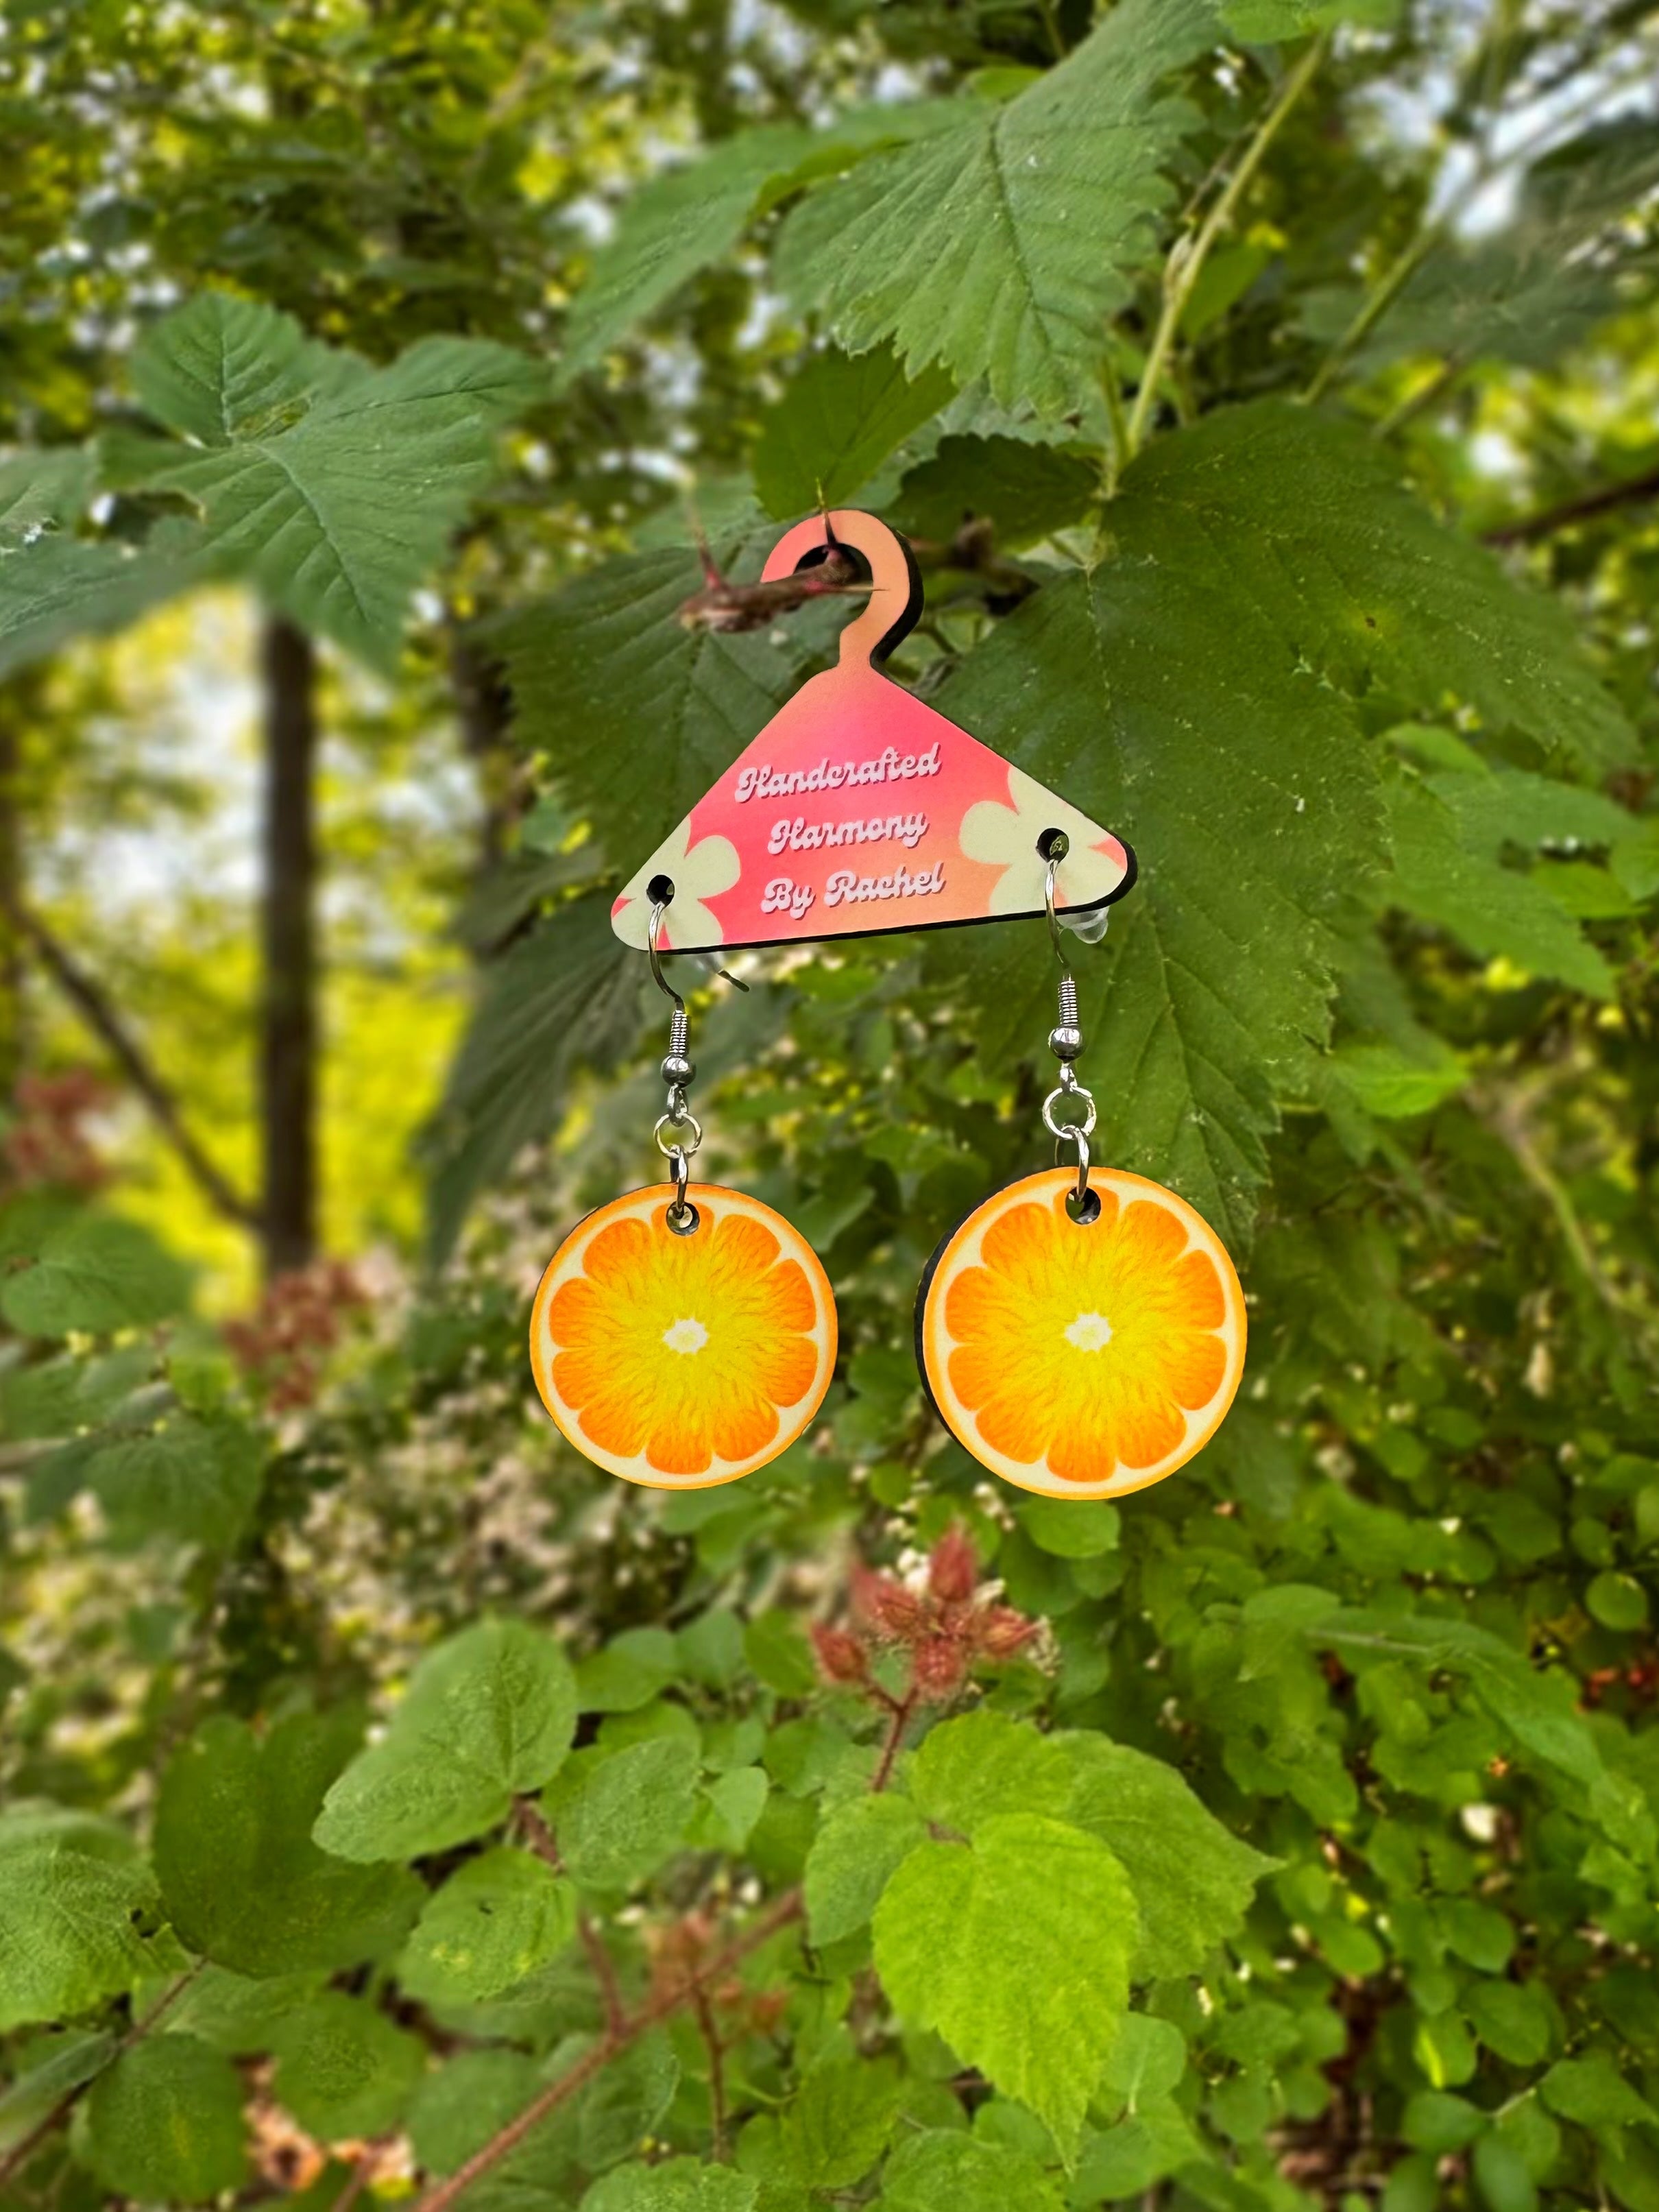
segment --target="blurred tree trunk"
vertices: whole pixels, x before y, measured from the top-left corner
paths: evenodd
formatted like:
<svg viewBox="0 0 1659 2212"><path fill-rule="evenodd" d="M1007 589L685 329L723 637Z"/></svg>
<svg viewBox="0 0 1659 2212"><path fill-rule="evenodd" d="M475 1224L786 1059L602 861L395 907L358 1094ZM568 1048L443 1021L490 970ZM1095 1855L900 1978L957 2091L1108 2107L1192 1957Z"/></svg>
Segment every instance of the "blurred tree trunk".
<svg viewBox="0 0 1659 2212"><path fill-rule="evenodd" d="M263 1164L262 1237L267 1277L308 1263L316 1249L316 1131L319 975L314 910L316 866L314 778L317 739L315 653L308 635L284 617L270 617L260 639L264 696L265 794L263 833L263 994L260 1042L260 1094Z"/></svg>

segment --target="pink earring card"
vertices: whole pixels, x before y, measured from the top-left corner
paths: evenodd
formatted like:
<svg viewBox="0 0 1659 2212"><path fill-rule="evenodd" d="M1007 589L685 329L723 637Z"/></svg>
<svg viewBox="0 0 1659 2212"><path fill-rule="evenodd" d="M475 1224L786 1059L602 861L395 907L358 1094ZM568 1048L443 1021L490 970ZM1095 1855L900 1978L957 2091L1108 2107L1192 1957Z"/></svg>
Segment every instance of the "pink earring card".
<svg viewBox="0 0 1659 2212"><path fill-rule="evenodd" d="M633 878L613 905L613 929L626 944L644 949L653 900L674 887L659 934L665 950L723 951L1040 915L1043 912L1047 835L1062 830L1069 847L1058 869L1056 908L1061 914L1097 910L1127 891L1135 878L1133 854L1122 842L872 665L911 627L922 603L921 580L904 541L872 514L842 509L794 526L775 547L763 573L766 581L791 574L806 555L830 542L853 548L868 562L872 583L867 604L842 635L839 664L805 682Z"/></svg>

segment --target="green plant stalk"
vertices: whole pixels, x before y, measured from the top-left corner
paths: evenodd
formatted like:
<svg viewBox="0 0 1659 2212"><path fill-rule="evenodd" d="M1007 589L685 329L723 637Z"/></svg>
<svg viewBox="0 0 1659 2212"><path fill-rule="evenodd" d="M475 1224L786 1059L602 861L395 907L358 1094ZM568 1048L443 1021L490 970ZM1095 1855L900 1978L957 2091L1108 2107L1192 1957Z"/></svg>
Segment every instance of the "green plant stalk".
<svg viewBox="0 0 1659 2212"><path fill-rule="evenodd" d="M1139 451L1178 331L1180 319L1209 253L1233 219L1242 198L1283 123L1323 60L1328 41L1323 33L1313 41L1285 79L1275 100L1190 245L1183 239L1177 240L1165 264L1162 309L1127 425L1127 452L1130 459Z"/></svg>

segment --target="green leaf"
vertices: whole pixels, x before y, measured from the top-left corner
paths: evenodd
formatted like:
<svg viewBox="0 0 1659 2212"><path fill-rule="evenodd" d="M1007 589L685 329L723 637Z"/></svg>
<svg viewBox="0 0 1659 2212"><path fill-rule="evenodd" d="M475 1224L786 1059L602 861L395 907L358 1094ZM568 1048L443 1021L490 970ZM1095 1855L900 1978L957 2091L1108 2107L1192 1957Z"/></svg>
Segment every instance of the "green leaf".
<svg viewBox="0 0 1659 2212"><path fill-rule="evenodd" d="M897 2066L889 2060L866 2058L850 2052L836 2052L807 2068L794 2100L782 2121L782 2141L793 2172L804 2185L818 2191L852 2187L871 2171L886 2146L902 2100L904 2085Z"/></svg>
<svg viewBox="0 0 1659 2212"><path fill-rule="evenodd" d="M313 1834L323 1849L356 1862L407 1857L446 1849L490 1829L504 1819L514 1795L534 1790L552 1778L568 1751L576 1717L574 1678L562 1650L551 1638L517 1621L486 1621L439 1644L421 1661L382 1740L360 1754L328 1791Z"/></svg>
<svg viewBox="0 0 1659 2212"><path fill-rule="evenodd" d="M199 443L223 447L245 428L283 406L301 408L319 387L349 380L363 368L355 357L310 342L295 319L264 304L208 290L148 329L133 349L131 376L135 395L153 419Z"/></svg>
<svg viewBox="0 0 1659 2212"><path fill-rule="evenodd" d="M691 2158L677 2157L652 2166L636 2165L619 2167L593 2185L581 2200L581 2212L755 2212L761 2185L757 2179L720 2166L704 2165Z"/></svg>
<svg viewBox="0 0 1659 2212"><path fill-rule="evenodd" d="M1128 1875L1140 1912L1140 1940L1133 1964L1136 1980L1195 1973L1217 1944L1240 1927L1257 1883L1276 1863L1234 1837L1213 1818L1178 1773L1166 1763L1095 1735L1076 1732L1059 1738L1072 1765L1073 1792L1065 1817L1108 1843Z"/></svg>
<svg viewBox="0 0 1659 2212"><path fill-rule="evenodd" d="M1624 720L1583 659L1563 608L1516 586L1486 552L1449 532L1401 489L1389 457L1360 429L1299 408L1271 402L1223 410L1156 442L1130 467L1108 513L1114 552L1100 567L1049 583L996 629L936 694L941 710L1008 751L1019 766L1128 838L1142 858L1143 877L1121 909L1109 944L1079 974L1091 1060L1121 1073L1102 1101L1102 1154L1177 1188L1226 1236L1247 1234L1278 1092L1298 1089L1309 1041L1323 1032L1330 975L1356 896L1373 878L1385 843L1373 762L1346 693L1439 712L1449 690L1496 725L1516 725L1589 763L1613 758L1628 743ZM980 1050L994 1062L1031 1048L1051 1021L1052 958L1040 934L984 931L940 937L934 967L981 1010Z"/></svg>
<svg viewBox="0 0 1659 2212"><path fill-rule="evenodd" d="M407 2116L408 2130L416 2159L428 2173L447 2177L528 2105L541 2083L538 2063L527 2052L503 2047L463 2049L422 2077L412 2097Z"/></svg>
<svg viewBox="0 0 1659 2212"><path fill-rule="evenodd" d="M1186 2166L1205 2162L1206 2153L1184 2113L1168 2097L1151 2100L1145 2108L1085 2141L1079 2167L1079 2193L1087 2202L1137 2197Z"/></svg>
<svg viewBox="0 0 1659 2212"><path fill-rule="evenodd" d="M799 1620L783 1610L769 1609L750 1621L744 1629L744 1655L751 1671L758 1680L786 1698L798 1699L810 1696L817 1686L817 1675L811 1652Z"/></svg>
<svg viewBox="0 0 1659 2212"><path fill-rule="evenodd" d="M18 2057L18 2070L0 2095L0 2154L12 2148L43 2121L64 2097L84 2087L108 2065L118 2047L112 2033L66 2031L32 2044Z"/></svg>
<svg viewBox="0 0 1659 2212"><path fill-rule="evenodd" d="M1064 2201L1056 2181L1027 2151L958 2130L931 2129L902 2138L884 2167L879 2212L1060 2212Z"/></svg>
<svg viewBox="0 0 1659 2212"><path fill-rule="evenodd" d="M1111 2048L1100 2081L1101 2094L1120 2099L1131 2112L1152 2100L1166 2095L1178 2087L1187 2067L1187 2045L1180 2029L1170 2021L1145 2014L1133 2013L1125 2017Z"/></svg>
<svg viewBox="0 0 1659 2212"><path fill-rule="evenodd" d="M695 1808L699 1757L696 1744L675 1735L612 1749L595 1747L575 1753L542 1798L543 1809L556 1836L562 1856L575 1881L600 1887L621 1886L654 1870L684 1840Z"/></svg>
<svg viewBox="0 0 1659 2212"><path fill-rule="evenodd" d="M874 1917L877 1968L895 2008L915 2025L933 2029L1005 2094L1021 2100L1047 2124L1064 2151L1074 2150L1086 2106L1127 2002L1128 1966L1139 1935L1134 1895L1119 1860L1099 1839L1065 1823L1034 1814L1009 1814L985 1821L969 1845L929 1842L911 1851L890 1877Z"/></svg>
<svg viewBox="0 0 1659 2212"><path fill-rule="evenodd" d="M15 1369L0 1381L0 1411L7 1437L14 1439L64 1437L106 1420L137 1388L149 1379L155 1365L155 1352L149 1344L138 1344L90 1358L70 1353L34 1365Z"/></svg>
<svg viewBox="0 0 1659 2212"><path fill-rule="evenodd" d="M1006 1814L1025 1812L1064 1816L1073 1790L1072 1771L1066 1750L1030 1725L983 1708L933 1728L910 1764L908 1783L917 1808L928 1821L971 1835L985 1820Z"/></svg>
<svg viewBox="0 0 1659 2212"><path fill-rule="evenodd" d="M777 270L798 306L821 313L846 349L856 354L890 338L915 371L938 360L964 386L984 375L999 402L1027 401L1048 417L1079 405L1095 386L1108 319L1126 304L1153 236L1153 222L1173 198L1164 169L1198 115L1187 102L1162 94L1164 81L1210 44L1215 24L1208 0L1123 0L1071 54L1003 105L971 92L957 96L950 125L914 146L878 155L810 197L785 224Z"/></svg>
<svg viewBox="0 0 1659 2212"><path fill-rule="evenodd" d="M195 2203L240 2186L247 2173L243 2086L233 2063L193 2036L170 2033L152 2037L127 2051L94 2083L86 2102L79 2140L84 2156L106 2189L139 2202Z"/></svg>
<svg viewBox="0 0 1659 2212"><path fill-rule="evenodd" d="M1613 996L1613 978L1601 954L1534 878L1504 866L1466 843L1455 813L1424 786L1406 780L1392 787L1389 799L1395 870L1388 890L1390 901L1406 912L1445 928L1483 958L1502 954L1530 973L1559 980L1599 999Z"/></svg>
<svg viewBox="0 0 1659 2212"><path fill-rule="evenodd" d="M272 2034L270 2048L276 2062L273 2087L277 2100L308 2133L326 2142L384 2133L400 2120L426 2068L426 2047L421 2039L399 2027L371 2002L337 1991L326 1991L282 2021Z"/></svg>
<svg viewBox="0 0 1659 2212"><path fill-rule="evenodd" d="M674 2100L681 2071L665 2029L646 2035L604 2069L580 2100L574 2147L580 2164L589 2172L598 2172L622 2160L655 2133Z"/></svg>
<svg viewBox="0 0 1659 2212"><path fill-rule="evenodd" d="M422 1146L428 1162L429 1239L435 1258L449 1253L477 1192L502 1173L526 1143L545 1138L556 1126L578 1068L605 1071L633 1044L638 1033L641 1000L637 964L611 929L611 891L603 888L567 902L484 969L479 1001Z"/></svg>
<svg viewBox="0 0 1659 2212"><path fill-rule="evenodd" d="M844 505L864 486L890 454L951 400L954 388L948 374L929 368L911 382L902 362L887 347L849 356L833 349L811 357L793 379L781 398L763 414L752 461L757 493L769 513L781 520L817 507Z"/></svg>
<svg viewBox="0 0 1659 2212"><path fill-rule="evenodd" d="M1021 1527L1038 1548L1050 1555L1067 1559L1091 1559L1117 1549L1121 1520L1117 1508L1109 1501L1073 1500L1034 1496L1023 1501L1017 1510Z"/></svg>
<svg viewBox="0 0 1659 2212"><path fill-rule="evenodd" d="M1006 435L981 436L950 435L942 440L933 456L907 474L897 500L890 509L894 520L911 534L950 544L966 518L982 517L993 523L996 545L1007 550L1029 545L1084 518L1100 495L1100 464L1095 456Z"/></svg>
<svg viewBox="0 0 1659 2212"><path fill-rule="evenodd" d="M763 1768L748 1764L720 1774L702 1785L702 1802L690 1831L690 1840L699 1848L733 1854L744 1851L765 1807L770 1784Z"/></svg>
<svg viewBox="0 0 1659 2212"><path fill-rule="evenodd" d="M678 1645L673 1632L654 1627L623 1631L599 1650L581 1660L576 1671L578 1710L584 1712L629 1712L646 1705L677 1678L679 1669Z"/></svg>
<svg viewBox="0 0 1659 2212"><path fill-rule="evenodd" d="M1594 2051L1581 2057L1558 2061L1544 2076L1539 2088L1544 2102L1557 2115L1594 2130L1637 2124L1659 2124L1659 2113L1623 2078L1612 2057L1603 2051Z"/></svg>
<svg viewBox="0 0 1659 2212"><path fill-rule="evenodd" d="M526 1980L567 1946L575 1929L575 1899L569 1884L559 1881L550 1867L526 1851L498 1848L465 1863L430 1899L397 1966L398 1980L409 1995L435 2006L488 2000Z"/></svg>
<svg viewBox="0 0 1659 2212"><path fill-rule="evenodd" d="M169 549L181 544L194 550L197 535L189 526L173 522L160 526L144 546L77 535L93 487L91 458L79 450L25 453L0 465L0 678L51 653L73 636L118 629L177 587Z"/></svg>
<svg viewBox="0 0 1659 2212"><path fill-rule="evenodd" d="M162 1781L155 1818L155 1853L157 1875L174 1926L191 1948L241 1973L264 1977L309 1969L336 1970L384 1957L413 1923L422 1894L419 1881L401 1869L358 1868L316 1847L311 1833L325 1792L356 1742L358 1729L349 1714L332 1719L299 1715L277 1723L262 1738L228 1715L211 1718L173 1758Z"/></svg>
<svg viewBox="0 0 1659 2212"><path fill-rule="evenodd" d="M813 148L812 134L803 127L783 125L737 132L706 155L662 173L633 194L623 209L614 236L595 256L587 280L576 296L566 322L562 374L567 378L592 365L611 346L671 299L693 276L729 252L741 236L768 180L793 169Z"/></svg>
<svg viewBox="0 0 1659 2212"><path fill-rule="evenodd" d="M149 1871L138 1863L95 1856L48 1832L9 1841L0 1850L0 2033L29 2022L55 2021L78 2014L155 1969L153 1942L160 1918L158 1893Z"/></svg>
<svg viewBox="0 0 1659 2212"><path fill-rule="evenodd" d="M80 1481L97 1495L118 1542L134 1545L158 1534L189 1539L215 1548L228 1549L241 1534L260 1495L267 1453L265 1443L255 1430L229 1413L198 1417L179 1412L147 1433L123 1437L91 1450L80 1467Z"/></svg>
<svg viewBox="0 0 1659 2212"><path fill-rule="evenodd" d="M908 1799L885 1793L854 1797L827 1814L811 1846L805 1863L805 1895L812 1942L821 1946L837 1942L868 1923L890 1874L927 1836L923 1818Z"/></svg>
<svg viewBox="0 0 1659 2212"><path fill-rule="evenodd" d="M668 548L608 561L500 624L492 637L503 655L515 705L515 729L523 745L544 749L567 794L624 854L645 853L682 819L790 695L810 665L795 624L780 646L764 634L726 634L679 626L676 610L703 584L695 555Z"/></svg>
<svg viewBox="0 0 1659 2212"><path fill-rule="evenodd" d="M883 146L938 129L944 102L880 102L843 112L821 129L775 125L737 131L703 154L651 179L623 204L614 235L594 256L590 273L572 306L564 332L562 374L568 377L592 367L612 345L665 305L697 274L730 252L753 219L815 176L833 173Z"/></svg>
<svg viewBox="0 0 1659 2212"><path fill-rule="evenodd" d="M33 1264L9 1275L0 1287L0 1310L11 1326L24 1334L61 1337L76 1330L97 1334L159 1322L180 1310L189 1297L190 1273L137 1224L106 1213L85 1210L47 1233L33 1256Z"/></svg>
<svg viewBox="0 0 1659 2212"><path fill-rule="evenodd" d="M147 388L198 440L203 422L214 423L213 443L175 447L126 440L108 446L105 472L117 484L177 494L191 502L201 517L198 569L249 578L295 620L386 668L394 665L412 592L446 557L452 533L495 472L497 430L538 398L543 377L526 358L494 344L458 338L426 338L382 370L306 343L265 307L222 299L196 301L155 326L146 337L143 371Z"/></svg>

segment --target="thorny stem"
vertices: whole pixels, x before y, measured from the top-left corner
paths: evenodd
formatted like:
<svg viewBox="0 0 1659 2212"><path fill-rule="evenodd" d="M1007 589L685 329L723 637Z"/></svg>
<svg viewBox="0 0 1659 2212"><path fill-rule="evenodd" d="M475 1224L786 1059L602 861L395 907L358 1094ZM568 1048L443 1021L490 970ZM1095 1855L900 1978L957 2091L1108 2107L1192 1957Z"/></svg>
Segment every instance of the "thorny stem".
<svg viewBox="0 0 1659 2212"><path fill-rule="evenodd" d="M35 2151L68 2118L99 2075L95 2075L65 2093L0 2161L0 2188L3 2188L27 2163ZM203 1971L207 1962L198 1959L167 1989L146 2014L131 2027L110 2056L111 2064L143 2041Z"/></svg>
<svg viewBox="0 0 1659 2212"><path fill-rule="evenodd" d="M578 1934L600 1990L607 2034L614 2034L623 2024L625 2015L613 1959L590 1915L582 1908L577 1915ZM554 1832L532 1799L520 1796L514 1800L514 1819L533 1852L559 1875L567 1871Z"/></svg>
<svg viewBox="0 0 1659 2212"><path fill-rule="evenodd" d="M690 1999L693 2013L708 2057L712 2155L715 2162L724 2162L726 2154L726 2110L724 2073L725 2048L719 2033L700 1972L694 1978Z"/></svg>
<svg viewBox="0 0 1659 2212"><path fill-rule="evenodd" d="M583 1909L578 1914L578 1933L600 1990L607 2034L616 2034L624 2023L625 2013L613 1959L590 1915Z"/></svg>
<svg viewBox="0 0 1659 2212"><path fill-rule="evenodd" d="M414 2212L447 2212L474 2182L490 2171L530 2136L550 2113L567 2102L642 2034L683 2008L696 2005L700 1979L716 1980L803 1913L802 1891L797 1887L783 1893L750 1927L693 1973L645 2002L544 2090L454 2172L418 2202Z"/></svg>
<svg viewBox="0 0 1659 2212"><path fill-rule="evenodd" d="M891 1778L908 1723L914 1712L917 1700L917 1693L914 1683L901 1699L887 1699L891 1716L889 1728L872 1786L872 1794L878 1794L885 1790Z"/></svg>
<svg viewBox="0 0 1659 2212"><path fill-rule="evenodd" d="M1127 425L1127 448L1130 459L1139 450L1178 331L1180 319L1209 252L1233 219L1242 198L1289 112L1313 77L1324 58L1328 40L1321 33L1287 76L1277 96L1194 239L1177 240L1165 264L1162 310Z"/></svg>

